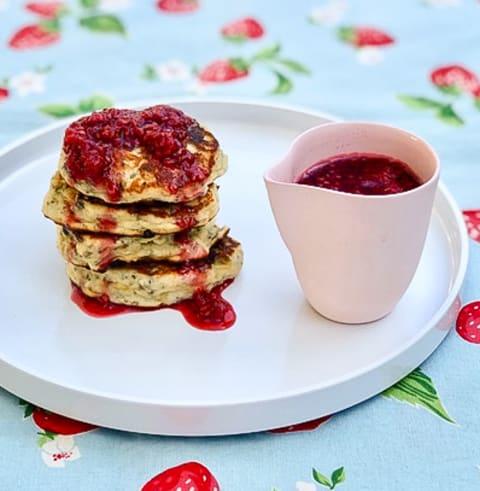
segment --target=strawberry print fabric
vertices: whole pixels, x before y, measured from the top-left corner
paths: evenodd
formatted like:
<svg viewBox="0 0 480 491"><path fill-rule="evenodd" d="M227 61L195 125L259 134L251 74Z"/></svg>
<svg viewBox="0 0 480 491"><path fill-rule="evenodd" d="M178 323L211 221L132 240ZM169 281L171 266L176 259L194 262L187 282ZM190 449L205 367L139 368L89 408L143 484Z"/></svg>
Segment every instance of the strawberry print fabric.
<svg viewBox="0 0 480 491"><path fill-rule="evenodd" d="M365 402L343 412L262 433L232 437L178 438L135 434L100 428L49 412L0 389L0 488L7 490L50 490L226 491L413 490L480 489L480 419L478 407L480 355L480 60L478 54L479 2L472 0L413 0L405 2L339 0L236 2L213 0L78 0L46 1L0 0L0 146L7 145L31 130L67 117L140 100L185 96L242 98L307 107L351 120L373 120L402 127L430 141L442 160L442 179L461 208L469 236L470 262L461 298L462 308L444 343L426 362L392 387Z"/></svg>

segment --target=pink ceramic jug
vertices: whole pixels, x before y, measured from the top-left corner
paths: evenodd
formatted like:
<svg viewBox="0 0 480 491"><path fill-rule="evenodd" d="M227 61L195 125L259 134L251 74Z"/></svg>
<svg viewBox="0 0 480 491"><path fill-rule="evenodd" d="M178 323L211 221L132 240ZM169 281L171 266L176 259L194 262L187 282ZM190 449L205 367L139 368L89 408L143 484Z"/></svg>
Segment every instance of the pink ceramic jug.
<svg viewBox="0 0 480 491"><path fill-rule="evenodd" d="M273 213L282 237L291 254L298 279L308 301L317 312L332 320L345 323L363 323L376 320L391 312L410 284L419 262L427 233L439 174L439 160L434 150L423 140L403 130L380 124L357 122L337 122L315 127L300 135L293 143L284 159L266 172L264 177ZM358 153L383 154L406 162L423 183L418 187L398 194L378 195L358 195L298 184L294 182L310 165L334 155Z"/></svg>

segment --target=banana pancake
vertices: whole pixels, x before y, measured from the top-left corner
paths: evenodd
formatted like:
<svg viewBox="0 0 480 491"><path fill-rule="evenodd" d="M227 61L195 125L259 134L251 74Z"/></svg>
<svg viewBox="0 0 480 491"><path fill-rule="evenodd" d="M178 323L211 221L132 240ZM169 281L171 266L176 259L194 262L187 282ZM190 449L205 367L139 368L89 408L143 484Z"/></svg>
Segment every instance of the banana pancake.
<svg viewBox="0 0 480 491"><path fill-rule="evenodd" d="M209 291L216 286L238 275L243 261L243 254L240 244L227 235L213 246L208 257L204 259L182 263L160 262L152 261L140 263L125 263L112 265L103 272L93 271L85 267L67 263L67 273L72 282L80 288L88 297L101 297L106 295L111 302L119 304L147 307L154 307L173 304L192 297L199 289Z"/></svg>
<svg viewBox="0 0 480 491"><path fill-rule="evenodd" d="M59 226L57 230L57 244L60 251L65 260L78 266L84 266L93 270L102 271L115 262L120 261L128 263L149 260L178 262L204 258L208 256L211 248L214 244L228 233L228 227L219 228L214 222L210 222L204 226L195 228L174 234L168 234L154 235L150 237L134 236L123 236L108 234L97 234L86 232L78 232Z"/></svg>
<svg viewBox="0 0 480 491"><path fill-rule="evenodd" d="M126 205L113 205L94 198L86 197L67 184L57 172L52 178L50 187L44 201L42 210L45 216L59 225L63 225L73 230L116 234L132 236L175 233L190 228L204 225L212 220L218 212L219 208L217 189L215 183L209 186L206 194L189 202L181 203L145 202Z"/></svg>
<svg viewBox="0 0 480 491"><path fill-rule="evenodd" d="M159 105L142 110L118 109L107 109L93 113L74 122L66 129L59 164L60 172L67 183L83 194L101 199L111 203L129 203L148 200L171 202L185 202L205 194L208 184L226 172L227 158L212 133L178 109L165 105Z"/></svg>

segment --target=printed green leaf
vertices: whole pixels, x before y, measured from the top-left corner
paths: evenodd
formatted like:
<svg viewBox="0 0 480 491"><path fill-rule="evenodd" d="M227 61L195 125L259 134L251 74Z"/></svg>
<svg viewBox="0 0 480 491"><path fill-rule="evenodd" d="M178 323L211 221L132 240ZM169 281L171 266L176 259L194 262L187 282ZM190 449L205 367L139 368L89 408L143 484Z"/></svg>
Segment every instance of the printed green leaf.
<svg viewBox="0 0 480 491"><path fill-rule="evenodd" d="M34 408L34 406L28 403L25 405L24 414L24 418L28 418L29 417L33 414Z"/></svg>
<svg viewBox="0 0 480 491"><path fill-rule="evenodd" d="M456 85L446 86L438 86L437 84L436 88L441 92L448 95L454 96L458 96L462 94L462 90Z"/></svg>
<svg viewBox="0 0 480 491"><path fill-rule="evenodd" d="M339 40L347 43L354 44L356 40L356 34L354 28L347 26L342 26L344 27L339 27L337 30L337 36Z"/></svg>
<svg viewBox="0 0 480 491"><path fill-rule="evenodd" d="M346 477L344 468L343 466L333 471L331 478L333 486L332 489L338 484L344 482Z"/></svg>
<svg viewBox="0 0 480 491"><path fill-rule="evenodd" d="M281 73L277 71L274 71L275 74L277 79L277 83L275 88L271 91L271 94L285 94L291 91L293 87L293 83L286 76Z"/></svg>
<svg viewBox="0 0 480 491"><path fill-rule="evenodd" d="M47 437L43 436L42 436L38 438L37 443L38 447L42 447L50 440Z"/></svg>
<svg viewBox="0 0 480 491"><path fill-rule="evenodd" d="M479 110L480 110L480 97L478 98L476 98L474 102L475 107Z"/></svg>
<svg viewBox="0 0 480 491"><path fill-rule="evenodd" d="M387 398L396 399L401 402L405 402L415 407L422 407L450 423L456 423L449 415L439 399L438 394L431 379L418 368L401 380L396 384L383 392L382 395Z"/></svg>
<svg viewBox="0 0 480 491"><path fill-rule="evenodd" d="M44 432L37 432L38 436L39 434L39 439L37 440L37 444L40 448L41 447L47 443L48 441L56 439L55 438L56 434L51 432L46 431Z"/></svg>
<svg viewBox="0 0 480 491"><path fill-rule="evenodd" d="M101 95L93 95L92 97L80 100L78 105L77 112L83 113L90 112L102 109L107 107L111 107L113 105L113 101L109 98Z"/></svg>
<svg viewBox="0 0 480 491"><path fill-rule="evenodd" d="M446 105L438 109L436 117L444 123L453 126L459 127L465 125L464 121L453 109L451 105Z"/></svg>
<svg viewBox="0 0 480 491"><path fill-rule="evenodd" d="M222 38L227 41L240 44L245 43L248 39L249 38L243 35L223 35Z"/></svg>
<svg viewBox="0 0 480 491"><path fill-rule="evenodd" d="M81 7L86 8L97 8L99 4L99 0L79 0Z"/></svg>
<svg viewBox="0 0 480 491"><path fill-rule="evenodd" d="M332 488L332 484L329 479L314 468L312 468L312 476L315 481L320 484L329 488Z"/></svg>
<svg viewBox="0 0 480 491"><path fill-rule="evenodd" d="M142 73L141 74L141 78L145 80L149 80L150 81L155 80L158 78L157 73L155 69L152 65L145 65Z"/></svg>
<svg viewBox="0 0 480 491"><path fill-rule="evenodd" d="M234 57L236 58L230 58L229 61L230 65L235 68L235 69L240 71L244 71L249 69L249 65L247 61L242 58L238 57Z"/></svg>
<svg viewBox="0 0 480 491"><path fill-rule="evenodd" d="M284 66L286 68L294 72L304 74L311 74L310 70L300 63L294 60L288 59L276 59L275 61L280 64Z"/></svg>
<svg viewBox="0 0 480 491"><path fill-rule="evenodd" d="M24 418L27 418L31 416L34 410L35 406L29 403L29 402L22 399L19 399L19 404L20 406L24 406Z"/></svg>
<svg viewBox="0 0 480 491"><path fill-rule="evenodd" d="M108 14L99 14L95 15L81 18L79 21L80 25L94 32L101 33L111 33L125 35L126 31L124 26L122 22L115 16Z"/></svg>
<svg viewBox="0 0 480 491"><path fill-rule="evenodd" d="M440 109L444 106L442 103L423 97L418 97L406 95L397 95L397 99L408 107L414 109L419 110L423 110Z"/></svg>
<svg viewBox="0 0 480 491"><path fill-rule="evenodd" d="M53 19L48 19L40 22L39 25L47 31L51 33L56 33L60 32L61 28L60 22L59 22L58 18L51 18Z"/></svg>
<svg viewBox="0 0 480 491"><path fill-rule="evenodd" d="M277 43L275 44L267 47L258 52L253 56L253 60L257 61L260 60L271 60L275 58L279 53L281 49L281 45Z"/></svg>
<svg viewBox="0 0 480 491"><path fill-rule="evenodd" d="M53 65L49 64L51 65L38 66L34 68L34 72L37 73L43 74L48 73L53 70Z"/></svg>
<svg viewBox="0 0 480 491"><path fill-rule="evenodd" d="M57 118L61 118L71 116L77 114L77 109L73 106L66 104L59 103L53 104L46 104L38 107L38 111L49 116Z"/></svg>

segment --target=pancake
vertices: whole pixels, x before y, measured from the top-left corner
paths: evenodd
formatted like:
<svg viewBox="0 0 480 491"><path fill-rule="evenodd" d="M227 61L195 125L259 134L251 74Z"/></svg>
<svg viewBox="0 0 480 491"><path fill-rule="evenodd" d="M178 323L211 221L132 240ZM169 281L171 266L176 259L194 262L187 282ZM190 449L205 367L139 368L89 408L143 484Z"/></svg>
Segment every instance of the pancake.
<svg viewBox="0 0 480 491"><path fill-rule="evenodd" d="M190 228L204 225L212 220L218 212L219 207L217 189L215 184L210 185L206 194L189 202L176 204L171 203L151 202L140 203L129 205L113 205L94 198L86 197L67 185L57 172L52 178L50 188L44 200L42 211L46 217L73 230L135 236L150 236L154 234L166 234L175 233Z"/></svg>
<svg viewBox="0 0 480 491"><path fill-rule="evenodd" d="M175 108L163 104L140 111L122 109L107 109L93 113L74 122L66 130L59 162L59 170L67 183L83 194L112 203L130 203L149 200L178 203L189 201L206 193L207 186L227 170L227 159L214 136L194 119Z"/></svg>
<svg viewBox="0 0 480 491"><path fill-rule="evenodd" d="M208 291L227 280L237 276L241 268L243 260L243 254L240 244L228 236L216 243L210 252L208 258L184 263L152 262L113 265L103 272L93 271L87 268L67 262L67 273L72 282L80 288L87 296L94 297L107 296L111 302L119 304L147 307L155 307L163 305L170 305L192 297L197 290L202 289Z"/></svg>
<svg viewBox="0 0 480 491"><path fill-rule="evenodd" d="M94 234L86 232L76 232L59 226L57 232L57 244L60 251L65 260L78 266L84 266L96 271L103 271L111 264L117 261L128 262L134 262L147 260L179 262L204 258L208 256L211 248L216 242L228 233L228 227L219 228L215 223L211 222L204 226L173 234L152 235L152 237L124 236L105 234Z"/></svg>

